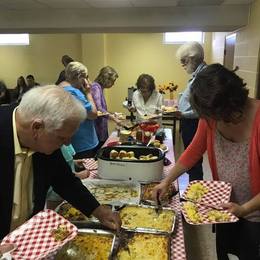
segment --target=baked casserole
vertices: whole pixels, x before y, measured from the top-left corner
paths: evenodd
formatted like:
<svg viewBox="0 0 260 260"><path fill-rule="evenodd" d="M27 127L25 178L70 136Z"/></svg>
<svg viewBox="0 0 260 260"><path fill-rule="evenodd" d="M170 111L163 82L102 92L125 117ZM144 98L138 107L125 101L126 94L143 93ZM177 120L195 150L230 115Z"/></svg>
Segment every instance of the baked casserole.
<svg viewBox="0 0 260 260"><path fill-rule="evenodd" d="M142 196L142 200L145 201L153 201L152 194L154 187L160 183L158 182L156 183L154 183L144 184L142 188L143 189ZM167 203L170 200L174 193L174 189L173 186L170 186L167 192L162 200L163 203Z"/></svg>
<svg viewBox="0 0 260 260"><path fill-rule="evenodd" d="M80 211L72 206L71 204L67 203L62 203L59 207L57 211L57 213L58 213L68 220L71 221L97 221L97 219L96 218L92 216L88 218L87 216L86 216Z"/></svg>
<svg viewBox="0 0 260 260"><path fill-rule="evenodd" d="M124 199L135 198L139 196L138 192L135 187L128 186L104 184L104 185L91 186L90 184L88 187L89 191L93 194L100 203L107 203L113 201L119 201Z"/></svg>
<svg viewBox="0 0 260 260"><path fill-rule="evenodd" d="M137 233L129 240L127 245L119 249L116 259L121 260L141 260L139 259L146 260L168 260L169 258L169 238L165 236L152 234Z"/></svg>
<svg viewBox="0 0 260 260"><path fill-rule="evenodd" d="M159 231L170 232L172 231L173 224L175 219L175 215L174 211L166 209L163 209L161 213L160 214L156 213L154 207L137 206L133 205L128 205L126 206L120 210L120 217L122 221L122 227L129 229L143 228L154 229Z"/></svg>
<svg viewBox="0 0 260 260"><path fill-rule="evenodd" d="M83 234L79 233L76 237L63 248L58 254L55 259L58 260L81 260L85 259L90 260L105 260L109 259L111 253L113 242L113 237L111 236L90 233L90 234L87 233Z"/></svg>

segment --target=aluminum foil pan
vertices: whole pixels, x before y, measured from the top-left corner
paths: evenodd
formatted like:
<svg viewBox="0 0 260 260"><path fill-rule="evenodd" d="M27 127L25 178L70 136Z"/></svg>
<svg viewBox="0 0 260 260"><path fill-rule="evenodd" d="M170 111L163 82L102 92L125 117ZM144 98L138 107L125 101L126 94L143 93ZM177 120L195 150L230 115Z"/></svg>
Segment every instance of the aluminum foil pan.
<svg viewBox="0 0 260 260"><path fill-rule="evenodd" d="M136 232L124 231L116 238L116 242L114 245L113 254L113 259L116 260L130 259L135 260L141 259L158 260L156 259L165 260L171 260L171 244L170 237L166 235L160 234L144 233Z"/></svg>
<svg viewBox="0 0 260 260"><path fill-rule="evenodd" d="M114 246L115 242L115 235L111 232L101 230L97 229L78 229L78 235L72 241L68 243L64 246L62 248L57 254L55 258L57 260L74 260L91 259L96 259L97 257L101 257L101 259L111 259ZM94 243L93 245L89 243ZM85 243L84 238L86 241Z"/></svg>
<svg viewBox="0 0 260 260"><path fill-rule="evenodd" d="M127 231L142 232L158 234L164 234L171 235L174 231L177 213L173 209L169 207L162 207L162 211L156 213L155 207L148 205L143 205L127 204L118 209L122 222L122 228ZM138 213L138 208L140 210ZM167 222L168 219L168 224Z"/></svg>

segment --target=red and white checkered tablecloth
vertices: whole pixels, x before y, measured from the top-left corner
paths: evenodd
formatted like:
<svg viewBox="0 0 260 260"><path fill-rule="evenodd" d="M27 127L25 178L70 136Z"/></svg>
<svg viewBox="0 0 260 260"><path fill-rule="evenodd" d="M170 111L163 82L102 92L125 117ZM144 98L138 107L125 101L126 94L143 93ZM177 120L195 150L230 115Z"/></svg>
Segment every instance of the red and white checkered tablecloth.
<svg viewBox="0 0 260 260"><path fill-rule="evenodd" d="M176 219L176 224L173 235L171 241L171 259L173 260L177 259L178 260L184 260L186 259L186 255L184 239L184 233L182 219L181 209L180 198L179 194L178 194L174 196L169 204L170 207L175 210L176 214L177 214ZM173 166L171 165L164 167L164 171L163 175L166 176L171 168ZM178 186L178 182L176 181L175 180L174 184L177 189Z"/></svg>
<svg viewBox="0 0 260 260"><path fill-rule="evenodd" d="M3 239L2 244L7 243L13 243L17 245L17 249L12 252L12 259L19 260L35 260L42 259L53 254L57 250L77 235L77 228L67 220L53 211L48 209L38 213L22 225L9 234ZM70 233L68 237L61 241L56 241L51 233L52 230L58 228L59 225L64 225Z"/></svg>
<svg viewBox="0 0 260 260"><path fill-rule="evenodd" d="M87 159L83 159L83 166L87 169L91 171L97 170L97 161L93 158L85 158Z"/></svg>
<svg viewBox="0 0 260 260"><path fill-rule="evenodd" d="M176 218L175 228L171 239L171 259L174 260L186 260L186 255L184 239L184 233L182 219L181 211L180 198L178 193L177 195L173 197L169 205L170 207L174 209L177 215ZM163 142L169 147L169 151L166 153L166 157L173 163L171 165L167 166L164 167L164 171L163 176L167 175L169 171L175 162L174 159L174 154L173 150L172 139L168 138ZM93 167L93 160L95 159L87 159L86 162L85 166L88 170L90 168L88 167ZM93 170L92 172L91 170L90 178L100 178L98 174L98 170ZM115 135L111 135L106 142L106 143L111 142L119 140L118 139ZM177 189L178 185L177 180L174 184Z"/></svg>

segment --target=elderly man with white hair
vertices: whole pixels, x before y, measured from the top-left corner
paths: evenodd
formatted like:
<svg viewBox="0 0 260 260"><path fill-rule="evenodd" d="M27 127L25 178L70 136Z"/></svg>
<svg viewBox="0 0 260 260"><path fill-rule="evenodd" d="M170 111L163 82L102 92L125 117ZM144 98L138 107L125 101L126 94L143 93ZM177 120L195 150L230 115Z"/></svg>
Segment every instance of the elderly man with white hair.
<svg viewBox="0 0 260 260"><path fill-rule="evenodd" d="M119 229L121 223L119 217L106 207L100 204L82 184L80 180L72 172L70 168L64 159L59 148L64 144L69 144L72 136L76 131L80 124L86 117L86 111L83 105L72 96L61 88L56 86L46 86L33 89L24 94L21 102L18 107L12 106L0 106L0 163L1 167L0 174L0 239L18 226L22 224L31 216L44 208L45 204L46 194L50 186L62 197L85 214L89 216L91 214L95 216L105 225L114 229Z"/></svg>
<svg viewBox="0 0 260 260"><path fill-rule="evenodd" d="M189 146L196 132L198 125L198 115L192 108L189 100L190 96L190 91L192 84L198 73L206 67L206 63L204 61L204 54L203 47L197 42L189 42L182 45L177 51L176 56L180 61L181 65L188 74L192 74L192 77L189 81L186 88L182 94L179 101L178 109L175 113L176 117L180 118L180 128L183 142L185 149ZM202 158L195 166L188 171L189 177L189 181L199 180L203 179Z"/></svg>

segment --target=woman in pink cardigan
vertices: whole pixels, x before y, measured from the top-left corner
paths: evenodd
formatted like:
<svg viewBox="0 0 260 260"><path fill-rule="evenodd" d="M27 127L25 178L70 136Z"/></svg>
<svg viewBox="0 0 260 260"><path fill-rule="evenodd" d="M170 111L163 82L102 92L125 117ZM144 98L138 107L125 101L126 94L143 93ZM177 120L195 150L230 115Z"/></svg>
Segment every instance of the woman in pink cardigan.
<svg viewBox="0 0 260 260"><path fill-rule="evenodd" d="M239 221L235 223L221 224L216 224L216 241L218 260L228 260L228 254L236 255L241 260L253 260L260 259L260 101L249 97L245 82L232 71L219 64L212 64L203 70L197 77L192 85L190 101L194 109L197 111L201 118L199 124L198 129L191 144L180 157L168 176L158 185L155 188L153 194L155 199L159 195L160 199L164 196L170 185L174 180L193 166L200 158L207 151L212 174L214 180L221 180L232 184L231 202L222 205L222 207L227 209L238 217Z"/></svg>

